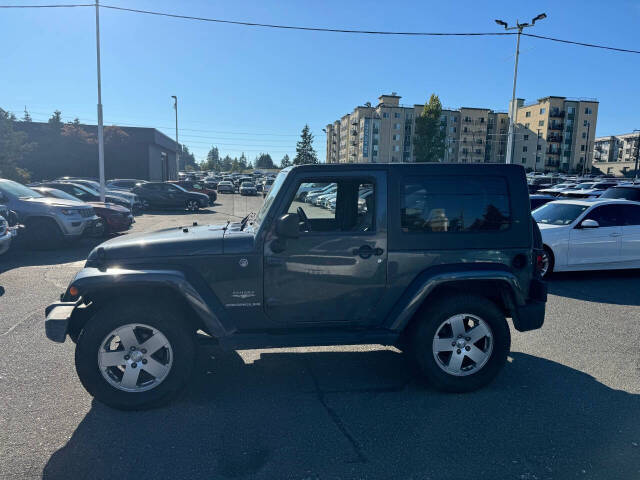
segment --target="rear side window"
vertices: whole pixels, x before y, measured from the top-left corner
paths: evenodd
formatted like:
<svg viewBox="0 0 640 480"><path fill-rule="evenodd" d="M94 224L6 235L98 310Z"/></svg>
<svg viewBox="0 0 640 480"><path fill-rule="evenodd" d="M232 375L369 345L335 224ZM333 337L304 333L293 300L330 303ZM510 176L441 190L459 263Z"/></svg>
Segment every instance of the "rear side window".
<svg viewBox="0 0 640 480"><path fill-rule="evenodd" d="M401 201L400 205L401 229L403 233L465 233L503 231L509 229L511 222L511 216L507 183L503 177L495 176L424 176L406 178L401 186Z"/></svg>

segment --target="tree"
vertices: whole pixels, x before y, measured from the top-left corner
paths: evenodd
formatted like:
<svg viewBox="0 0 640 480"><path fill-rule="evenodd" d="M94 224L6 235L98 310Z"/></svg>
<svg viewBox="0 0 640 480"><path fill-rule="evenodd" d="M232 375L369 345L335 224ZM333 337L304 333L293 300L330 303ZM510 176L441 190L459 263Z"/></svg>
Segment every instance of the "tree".
<svg viewBox="0 0 640 480"><path fill-rule="evenodd" d="M32 118L29 113L25 105L24 113L22 121L27 122L32 122Z"/></svg>
<svg viewBox="0 0 640 480"><path fill-rule="evenodd" d="M271 169L275 168L275 165L271 157L268 153L261 153L257 158L255 162L255 168L266 169Z"/></svg>
<svg viewBox="0 0 640 480"><path fill-rule="evenodd" d="M55 130L60 131L62 128L63 123L62 120L61 115L61 111L57 110L56 109L50 118L49 117L48 124Z"/></svg>
<svg viewBox="0 0 640 480"><path fill-rule="evenodd" d="M285 154L281 161L280 166L281 170L283 168L285 168L291 165L291 162L289 157L288 154Z"/></svg>
<svg viewBox="0 0 640 480"><path fill-rule="evenodd" d="M422 114L416 118L415 123L414 152L415 152L416 162L439 162L443 160L445 149L445 139L446 133L441 125L441 120L442 106L438 96L432 93L429 100L425 105Z"/></svg>
<svg viewBox="0 0 640 480"><path fill-rule="evenodd" d="M238 161L239 169L243 171L247 169L247 160L245 155L243 151Z"/></svg>
<svg viewBox="0 0 640 480"><path fill-rule="evenodd" d="M293 161L293 165L312 164L317 164L318 162L317 154L313 148L313 135L310 131L308 124L305 125L301 133L301 140L297 142L296 149L296 156Z"/></svg>
<svg viewBox="0 0 640 480"><path fill-rule="evenodd" d="M221 164L221 170L227 172L231 170L232 165L232 161L231 156L227 155L222 159Z"/></svg>
<svg viewBox="0 0 640 480"><path fill-rule="evenodd" d="M23 132L15 131L13 127L16 117L0 108L0 178L5 178L21 182L27 182L31 174L26 170L19 167L25 154L32 150L35 145L27 141L27 135Z"/></svg>

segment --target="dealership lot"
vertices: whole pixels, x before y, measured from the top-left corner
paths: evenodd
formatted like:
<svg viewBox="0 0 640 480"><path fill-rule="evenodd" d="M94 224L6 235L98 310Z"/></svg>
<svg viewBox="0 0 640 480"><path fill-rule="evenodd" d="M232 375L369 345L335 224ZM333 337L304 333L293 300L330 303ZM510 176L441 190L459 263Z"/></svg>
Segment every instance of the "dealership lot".
<svg viewBox="0 0 640 480"><path fill-rule="evenodd" d="M0 260L0 285L6 291L0 299L0 441L0 478L110 478L114 477L171 478L511 478L522 479L571 478L640 478L640 423L637 418L640 401L640 271L558 274L550 280L546 322L541 330L523 334L513 331L511 359L496 381L484 390L464 395L439 394L412 375L412 367L396 349L368 346L222 352L214 348L202 350L195 376L186 394L165 408L143 412L119 412L93 401L78 382L73 365L73 344L69 339L61 348L44 338L43 309L60 294L98 240L86 240L72 247L48 252L13 250ZM221 194L216 205L198 213L151 212L136 218L132 232L237 219L259 208L263 198Z"/></svg>

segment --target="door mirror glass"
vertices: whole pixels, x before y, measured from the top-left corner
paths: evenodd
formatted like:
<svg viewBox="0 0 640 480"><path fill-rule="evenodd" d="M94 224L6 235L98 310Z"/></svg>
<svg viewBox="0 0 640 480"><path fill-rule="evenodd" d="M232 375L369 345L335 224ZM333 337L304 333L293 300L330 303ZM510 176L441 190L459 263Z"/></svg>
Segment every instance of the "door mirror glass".
<svg viewBox="0 0 640 480"><path fill-rule="evenodd" d="M277 220L276 227L276 232L279 237L288 238L299 238L299 222L300 222L298 214L294 213L288 213L283 215Z"/></svg>
<svg viewBox="0 0 640 480"><path fill-rule="evenodd" d="M581 228L597 228L599 227L599 223L595 220L591 219L585 219L580 223Z"/></svg>

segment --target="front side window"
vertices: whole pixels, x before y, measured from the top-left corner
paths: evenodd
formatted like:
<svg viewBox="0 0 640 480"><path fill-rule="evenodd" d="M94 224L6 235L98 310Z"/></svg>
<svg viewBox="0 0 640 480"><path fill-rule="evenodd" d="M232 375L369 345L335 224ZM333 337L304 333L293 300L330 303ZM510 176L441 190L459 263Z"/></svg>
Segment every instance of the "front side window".
<svg viewBox="0 0 640 480"><path fill-rule="evenodd" d="M597 221L600 227L609 227L622 226L626 224L625 212L622 208L622 205L605 205L596 207L589 212L585 217L585 219L591 219Z"/></svg>
<svg viewBox="0 0 640 480"><path fill-rule="evenodd" d="M307 190L311 180L302 180L287 209L287 213L297 213L300 217L300 232L305 233L336 232L369 232L374 230L375 192L374 184L369 180L354 178L340 179L329 183L325 182L323 187L311 190Z"/></svg>
<svg viewBox="0 0 640 480"><path fill-rule="evenodd" d="M511 223L508 191L506 181L501 177L445 176L431 176L407 179L402 187L401 194L401 228L404 233L467 232L499 231L508 229Z"/></svg>

